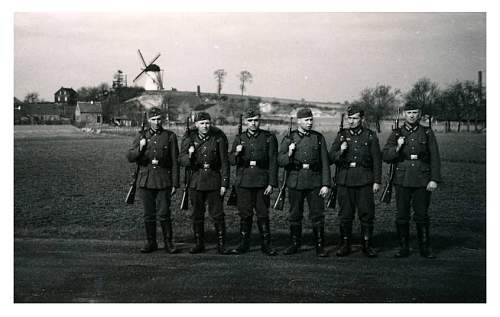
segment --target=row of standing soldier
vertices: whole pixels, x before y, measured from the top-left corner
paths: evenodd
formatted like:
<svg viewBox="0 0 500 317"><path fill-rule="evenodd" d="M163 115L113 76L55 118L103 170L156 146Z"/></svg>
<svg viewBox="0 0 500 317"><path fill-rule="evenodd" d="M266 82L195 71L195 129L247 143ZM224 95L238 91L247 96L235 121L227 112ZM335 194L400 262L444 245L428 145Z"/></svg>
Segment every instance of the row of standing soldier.
<svg viewBox="0 0 500 317"><path fill-rule="evenodd" d="M214 225L217 236L217 251L221 254L241 254L249 251L254 212L260 234L261 249L264 254L272 256L278 253L272 248L269 216L270 198L274 188L278 188L278 167L284 167L284 177L274 209L282 209L287 187L290 207L288 219L290 227L290 245L282 252L287 255L299 252L301 248L304 204L307 200L317 256L326 258L324 224L325 198L328 206L335 208L338 200L340 223L340 241L336 256L346 256L351 253L352 226L356 211L361 225L362 251L368 257L377 257L377 252L372 243L375 213L374 195L381 188L382 160L391 164L390 180L381 198L388 202L393 184L396 192L396 225L400 247L395 257L409 256L409 224L413 208L421 256L428 258L435 257L429 245L429 214L430 196L441 180L439 150L432 130L419 124L420 110L411 104L406 104L404 108L405 123L401 129L397 123L381 152L377 134L362 125L364 113L360 108L352 106L347 109L348 129L343 128L343 115L340 129L329 151L324 136L313 129L313 115L310 109L300 109L297 113L298 129L289 131L279 146L275 135L260 128L260 112L254 108L247 109L244 114L247 130L242 132L242 117L240 117L239 131L228 154L228 140L223 131L211 125L210 114L203 112L197 113L194 120L196 128L190 130L188 120L186 132L182 139L179 153L176 134L162 127L163 116L159 107L148 110L149 127L145 132L143 127L127 153L128 161L137 163L136 176L144 206L144 219L147 241L141 252L148 253L158 250L156 235L156 220L157 216L162 229L166 252L179 253L172 241L172 224L170 214L171 199L179 185L179 168L185 166L185 186L181 206L185 211L188 207L189 199L192 207L192 221L195 243L190 253L204 253L205 206ZM229 185L230 164L236 166L236 178L228 203L237 206L240 222L240 243L235 249L227 250L225 244L226 229L223 198ZM135 179L126 201L133 204ZM335 163L335 176L332 183L329 167Z"/></svg>

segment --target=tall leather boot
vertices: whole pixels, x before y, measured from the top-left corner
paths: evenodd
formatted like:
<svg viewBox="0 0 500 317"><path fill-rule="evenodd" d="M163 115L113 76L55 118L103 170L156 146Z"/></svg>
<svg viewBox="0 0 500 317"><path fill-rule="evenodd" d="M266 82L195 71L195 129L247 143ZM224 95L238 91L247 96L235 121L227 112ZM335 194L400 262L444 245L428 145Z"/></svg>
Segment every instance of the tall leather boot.
<svg viewBox="0 0 500 317"><path fill-rule="evenodd" d="M302 228L301 224L293 224L295 225L290 225L291 243L291 245L286 248L283 253L286 255L289 255L297 253L300 251L301 244L301 240Z"/></svg>
<svg viewBox="0 0 500 317"><path fill-rule="evenodd" d="M204 223L203 221L201 222L194 222L193 224L193 228L195 240L195 245L194 247L190 249L189 253L194 254L201 253L205 251L204 240Z"/></svg>
<svg viewBox="0 0 500 317"><path fill-rule="evenodd" d="M221 222L217 222L214 224L217 235L217 252L222 255L230 254L230 252L225 249L225 237L226 231L225 222L223 221Z"/></svg>
<svg viewBox="0 0 500 317"><path fill-rule="evenodd" d="M258 218L257 222L259 231L261 236L261 249L262 253L267 254L265 255L273 256L277 255L277 252L273 249L271 247L271 242L270 225L269 218Z"/></svg>
<svg viewBox="0 0 500 317"><path fill-rule="evenodd" d="M409 255L409 225L408 223L400 224L402 223L397 223L396 225L400 248L396 254L393 256L397 258L408 257Z"/></svg>
<svg viewBox="0 0 500 317"><path fill-rule="evenodd" d="M373 231L373 227L369 226L363 226L361 227L362 233L362 240L363 238L362 245L362 250L364 254L368 257L377 257L377 251L373 248L372 243Z"/></svg>
<svg viewBox="0 0 500 317"><path fill-rule="evenodd" d="M242 254L247 252L250 248L250 240L252 225L252 221L253 221L252 217L248 217L244 218L241 218L240 223L240 239L239 246L235 249L231 250L232 255L233 254Z"/></svg>
<svg viewBox="0 0 500 317"><path fill-rule="evenodd" d="M172 254L178 253L181 251L180 250L176 248L172 241L173 234L171 221L161 221L160 223L162 230L164 240L165 248L165 252Z"/></svg>
<svg viewBox="0 0 500 317"><path fill-rule="evenodd" d="M148 222L145 222L145 226L146 234L147 241L143 248L139 251L142 253L150 253L155 251L159 248L158 247L156 239L156 221L152 221Z"/></svg>
<svg viewBox="0 0 500 317"><path fill-rule="evenodd" d="M337 256L340 257L346 256L350 254L351 252L351 244L352 228L352 224L341 224L340 227L340 233L341 239L339 247L336 253Z"/></svg>
<svg viewBox="0 0 500 317"><path fill-rule="evenodd" d="M417 223L417 234L419 242L420 251L420 255L425 258L434 259L435 257L434 253L430 247L429 236L429 224L423 224L419 223L418 225Z"/></svg>
<svg viewBox="0 0 500 317"><path fill-rule="evenodd" d="M313 227L313 231L315 239L316 247L316 256L321 257L328 257L328 253L325 251L324 246L324 224L316 226Z"/></svg>

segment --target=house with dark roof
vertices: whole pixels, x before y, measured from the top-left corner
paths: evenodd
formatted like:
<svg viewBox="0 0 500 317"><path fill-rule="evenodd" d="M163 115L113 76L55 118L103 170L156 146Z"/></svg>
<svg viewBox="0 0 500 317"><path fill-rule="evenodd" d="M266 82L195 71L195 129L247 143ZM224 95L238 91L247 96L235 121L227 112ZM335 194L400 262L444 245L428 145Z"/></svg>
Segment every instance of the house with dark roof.
<svg viewBox="0 0 500 317"><path fill-rule="evenodd" d="M54 93L54 102L57 103L66 103L71 106L76 106L77 101L78 97L78 94L74 89L70 88L61 87L59 90Z"/></svg>
<svg viewBox="0 0 500 317"><path fill-rule="evenodd" d="M95 102L91 101L89 102L77 102L75 110L75 121L79 123L102 123L102 107L101 102Z"/></svg>

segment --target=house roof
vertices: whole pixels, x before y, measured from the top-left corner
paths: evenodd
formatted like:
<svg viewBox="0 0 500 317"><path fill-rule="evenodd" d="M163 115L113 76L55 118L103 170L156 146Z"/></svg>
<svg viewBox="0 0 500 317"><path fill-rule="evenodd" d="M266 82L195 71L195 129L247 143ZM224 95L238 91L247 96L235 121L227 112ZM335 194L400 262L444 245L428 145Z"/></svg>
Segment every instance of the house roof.
<svg viewBox="0 0 500 317"><path fill-rule="evenodd" d="M28 115L60 115L62 110L61 104L57 103L27 103L21 105L21 111L22 111Z"/></svg>
<svg viewBox="0 0 500 317"><path fill-rule="evenodd" d="M71 93L75 93L76 95L76 91L75 90L71 88L61 87L60 89L55 92L58 93L60 91L67 91Z"/></svg>
<svg viewBox="0 0 500 317"><path fill-rule="evenodd" d="M77 106L79 109L81 113L102 113L102 109L101 102L92 102L94 103L88 102L77 102Z"/></svg>

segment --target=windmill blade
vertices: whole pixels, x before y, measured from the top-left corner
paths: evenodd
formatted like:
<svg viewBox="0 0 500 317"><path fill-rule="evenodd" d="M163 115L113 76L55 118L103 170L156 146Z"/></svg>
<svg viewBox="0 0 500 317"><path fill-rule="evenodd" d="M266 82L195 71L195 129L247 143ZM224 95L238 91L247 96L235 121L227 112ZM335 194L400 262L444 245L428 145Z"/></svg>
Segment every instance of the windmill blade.
<svg viewBox="0 0 500 317"><path fill-rule="evenodd" d="M144 59L142 54L140 50L138 48L138 54L145 68L147 67Z"/></svg>
<svg viewBox="0 0 500 317"><path fill-rule="evenodd" d="M133 82L135 82L140 76L146 72L146 69L142 70L134 79Z"/></svg>
<svg viewBox="0 0 500 317"><path fill-rule="evenodd" d="M148 65L148 66L154 63L161 55L159 52L158 55L151 61L150 62Z"/></svg>

